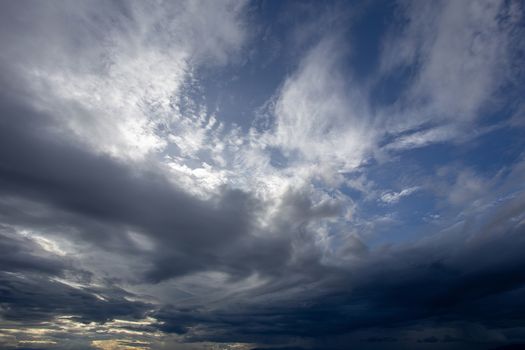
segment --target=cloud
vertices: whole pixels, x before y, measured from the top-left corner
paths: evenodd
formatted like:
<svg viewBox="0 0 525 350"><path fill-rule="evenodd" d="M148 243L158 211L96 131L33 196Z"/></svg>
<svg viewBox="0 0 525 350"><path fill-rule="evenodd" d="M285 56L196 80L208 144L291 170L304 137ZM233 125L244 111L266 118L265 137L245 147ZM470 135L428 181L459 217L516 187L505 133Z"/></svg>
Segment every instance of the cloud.
<svg viewBox="0 0 525 350"><path fill-rule="evenodd" d="M2 5L0 25L0 312L0 347L44 346L54 348L312 349L432 347L495 345L522 338L524 243L523 141L517 112L522 104L509 86L520 86L521 6L518 2L405 2L389 7L300 4L184 1L176 2L100 2L78 6L22 2ZM213 105L211 88L203 86L204 79L227 79L264 85L268 74L282 74L270 80L280 82L268 96L241 96L266 103L253 111L253 124L237 125ZM379 38L363 37L368 49L349 39L361 15L378 27ZM253 34L265 32L264 40L279 42L279 52L258 61ZM359 78L354 77L353 52L377 52ZM390 104L374 101L374 90L383 88L394 96ZM236 92L226 82L217 82L225 96ZM391 26L376 20L383 17L396 19ZM282 18L295 13L306 14L299 20Z"/></svg>
<svg viewBox="0 0 525 350"><path fill-rule="evenodd" d="M38 240L32 239L23 235L8 227L0 227L0 235L2 238L0 245L1 256L0 261L3 271L8 271L12 273L23 272L34 272L43 274L60 275L67 266L69 262L62 260L60 256L55 256L51 255L47 247Z"/></svg>
<svg viewBox="0 0 525 350"><path fill-rule="evenodd" d="M393 204L399 202L402 198L410 195L416 191L419 190L419 187L412 187L404 189L402 191L398 192L387 192L382 195L381 198L382 201L389 204Z"/></svg>
<svg viewBox="0 0 525 350"><path fill-rule="evenodd" d="M19 276L2 273L2 318L9 320L21 321L29 320L33 322L49 320L55 316L72 315L77 321L88 322L94 321L103 322L120 317L128 317L134 319L143 318L149 306L143 303L126 301L123 295L116 295L115 291L109 290L105 293L106 297L101 298L87 290L75 288L62 283L50 280L33 275L26 275L31 278L24 278ZM103 294L103 290L98 292Z"/></svg>
<svg viewBox="0 0 525 350"><path fill-rule="evenodd" d="M208 263L203 264L199 251L203 254L218 257L212 252L221 246L225 248L234 241L250 233L251 217L254 211L250 196L240 191L226 190L216 200L205 202L194 198L175 187L160 173L138 171L106 156L93 154L47 134L44 129L39 128L38 123L51 120L48 116L6 102L2 104L4 114L21 122L7 123L5 118L2 127L2 169L0 177L3 185L2 194L50 204L59 209L117 227L133 227L139 230L145 230L152 239L157 250L155 254L161 262L167 258L179 261L176 265L169 264L164 271L151 271L151 277L156 280L206 267ZM94 239L104 246L104 234ZM16 155L11 153L12 148L18 150ZM86 229L85 235L95 234ZM25 122L27 127L19 128ZM163 252L162 246L169 248ZM67 163L66 169L60 166Z"/></svg>
<svg viewBox="0 0 525 350"><path fill-rule="evenodd" d="M430 124L432 128L401 136L387 148L399 150L419 147L438 142L453 141L462 135L468 135L477 121L486 121L485 116L498 109L502 94L510 93L503 88L513 81L512 76L521 75L520 70L512 63L517 52L523 49L523 45L518 38L520 34L517 2L501 2L479 1L468 2L442 1L432 4L426 4L408 1L399 6L405 20L393 26L392 33L384 41L380 72L381 78L409 69L408 82L399 94L400 98L383 113L392 116L386 123L389 132L405 131Z"/></svg>
<svg viewBox="0 0 525 350"><path fill-rule="evenodd" d="M492 328L507 327L518 324L515 318L522 312L521 294L524 281L520 273L523 263L521 258L523 225L514 221L516 212L503 211L495 214L492 219L506 223L499 233L491 232L490 225L486 226L486 231L447 232L422 242L374 252L359 264L346 270L332 270L330 278L325 277L316 288L294 293L293 303L287 298L261 304L248 298L244 306L233 311L228 305L222 304L212 311L196 313L192 310L165 309L155 316L165 322L166 327L178 327L164 330L185 333L187 337L199 339L199 335L193 335L190 330L197 325L205 328L212 339L227 341L231 330L235 329L234 334L243 334L245 339L256 339L283 334L313 338L341 334L371 327L382 327L404 329L423 323L443 322L453 327L454 323L470 320ZM523 209L523 197L505 204L506 209L518 205ZM323 289L324 283L330 285L330 289ZM506 254L493 254L504 250ZM259 295L256 290L249 292Z"/></svg>
<svg viewBox="0 0 525 350"><path fill-rule="evenodd" d="M339 75L341 49L335 39L325 38L308 52L297 71L285 81L275 106L276 124L272 144L280 148L287 154L293 157L294 152L298 152L298 159L309 163L317 164L320 171L326 170L326 174L316 174L322 177L330 177L327 173L336 171L350 171L362 163L370 146L373 142L374 136L365 117L367 116L365 106L360 103L357 92L351 90L351 85L347 84Z"/></svg>
<svg viewBox="0 0 525 350"><path fill-rule="evenodd" d="M177 101L196 66L204 64L224 64L230 56L239 50L245 37L241 21L243 6L241 2L208 3L184 1L170 4L166 2L154 7L153 3L133 2L123 4L100 2L86 6L78 6L22 3L8 5L4 13L5 27L20 28L20 31L5 30L2 40L7 49L2 61L25 79L38 97L38 105L59 120L62 132L74 134L77 140L88 144L97 151L119 157L141 159L151 153L162 150L168 145L167 135L171 123L186 122L178 109ZM38 58L30 53L36 48L39 52Z"/></svg>

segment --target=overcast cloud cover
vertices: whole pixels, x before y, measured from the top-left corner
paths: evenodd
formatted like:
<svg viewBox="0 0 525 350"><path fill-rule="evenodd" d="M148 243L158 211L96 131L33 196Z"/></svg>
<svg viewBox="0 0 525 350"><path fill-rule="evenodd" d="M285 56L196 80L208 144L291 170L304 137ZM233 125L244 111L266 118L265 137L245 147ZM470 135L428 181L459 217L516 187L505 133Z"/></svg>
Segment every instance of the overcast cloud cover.
<svg viewBox="0 0 525 350"><path fill-rule="evenodd" d="M525 344L525 76L525 3L521 1L240 1L212 0L164 1L1 1L0 5L0 349L181 349L186 350L427 349L496 349L513 344Z"/></svg>

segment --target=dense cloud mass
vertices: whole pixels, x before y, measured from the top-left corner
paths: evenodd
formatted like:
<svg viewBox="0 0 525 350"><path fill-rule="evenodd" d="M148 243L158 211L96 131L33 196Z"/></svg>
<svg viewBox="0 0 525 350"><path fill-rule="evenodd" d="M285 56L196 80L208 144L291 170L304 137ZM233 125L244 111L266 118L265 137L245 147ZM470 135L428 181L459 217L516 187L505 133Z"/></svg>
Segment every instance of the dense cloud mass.
<svg viewBox="0 0 525 350"><path fill-rule="evenodd" d="M0 349L219 349L264 350L369 349L508 349L525 347L525 99L525 7L521 1L370 1L365 3L273 1L142 1L40 2L23 0L0 3Z"/></svg>

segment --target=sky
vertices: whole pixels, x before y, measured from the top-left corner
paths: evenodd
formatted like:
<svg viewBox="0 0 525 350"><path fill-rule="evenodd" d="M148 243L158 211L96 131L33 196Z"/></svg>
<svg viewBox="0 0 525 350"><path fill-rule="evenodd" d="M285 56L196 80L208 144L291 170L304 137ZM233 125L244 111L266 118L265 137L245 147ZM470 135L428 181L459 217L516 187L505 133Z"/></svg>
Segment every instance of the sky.
<svg viewBox="0 0 525 350"><path fill-rule="evenodd" d="M151 1L33 1L0 1L0 349L185 350L503 349L512 344L525 344L525 2L518 0L492 1L229 1L225 0Z"/></svg>

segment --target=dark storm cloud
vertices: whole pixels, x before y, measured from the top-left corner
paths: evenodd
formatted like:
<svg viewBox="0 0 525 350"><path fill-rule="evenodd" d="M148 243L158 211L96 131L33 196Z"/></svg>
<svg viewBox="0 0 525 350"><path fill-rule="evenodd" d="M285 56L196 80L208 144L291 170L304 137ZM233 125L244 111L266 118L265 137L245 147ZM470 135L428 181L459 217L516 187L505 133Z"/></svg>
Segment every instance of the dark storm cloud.
<svg viewBox="0 0 525 350"><path fill-rule="evenodd" d="M197 271L223 271L235 279L255 273L280 277L267 288L277 290L287 288L295 279L286 278L286 266L290 258L293 240L299 240L304 252L296 257L294 270L303 276L303 269L308 268L309 279L322 273L317 250L307 245L309 238L302 231L311 218L333 216L339 211L337 205L331 203L313 208L306 194L290 193L282 202L280 209L283 219L270 228L275 233L268 236L257 236L252 222L259 209L259 203L243 191L226 189L207 202L193 198L176 188L155 170L149 171L124 164L115 159L93 153L54 129L56 120L51 116L35 109L22 100L30 98L19 81L4 77L4 81L14 88L0 96L0 205L2 222L17 227L27 227L51 236L75 237L104 250L123 255L124 259L145 260L143 277L135 276L135 280L156 282ZM46 280L41 274L48 272L61 277L66 261L50 257L50 253L32 256L30 248L36 243L21 238L13 232L12 238L18 245L4 239L1 246L10 251L2 259L2 270L31 273L27 279L4 275L5 284L2 302L8 306L5 318L44 318L65 313L73 313L82 319L103 321L120 315L136 317L147 308L142 304L129 303L122 299L103 302L84 290L78 290L63 284ZM140 231L154 244L154 252L145 251L132 242L127 233L129 229ZM188 316L193 323L203 322L195 312ZM27 292L37 285L43 285L39 293L34 295ZM288 232L298 233L294 239ZM175 331L169 324L165 330ZM103 308L108 311L94 311Z"/></svg>
<svg viewBox="0 0 525 350"><path fill-rule="evenodd" d="M18 272L33 272L43 274L60 275L65 267L67 267L68 262L51 255L45 251L32 240L19 234L15 233L13 229L0 226L0 268L2 271L15 273Z"/></svg>
<svg viewBox="0 0 525 350"><path fill-rule="evenodd" d="M71 315L77 320L83 322L104 322L117 317L142 319L147 311L152 307L143 303L127 301L124 297L130 295L116 287L106 288L76 288L53 279L62 278L72 275L78 281L84 280L89 281L91 276L90 272L75 269L70 258L61 257L43 249L31 238L22 236L9 227L0 227L0 315L4 320L28 322L34 325L41 321L49 320L56 316ZM104 300L99 299L96 295L105 295Z"/></svg>
<svg viewBox="0 0 525 350"><path fill-rule="evenodd" d="M184 334L192 327L199 325L208 329L206 337L218 341L263 341L268 337L296 336L317 339L323 339L364 329L408 329L412 327L454 327L466 323L480 324L489 329L503 329L521 326L521 316L525 311L525 260L522 253L525 248L525 227L515 220L525 209L525 198L517 198L492 215L478 231L457 232L440 235L426 242L400 248L386 249L356 263L355 267L345 270L332 269L330 278L325 278L321 285L291 299L264 303L248 302L244 305L226 306L213 311L166 308L157 313L156 317L164 322L163 331ZM434 335L419 340L426 343L439 341ZM497 222L500 226L496 229L490 224ZM482 330L478 340L484 342ZM194 340L202 340L199 335Z"/></svg>
<svg viewBox="0 0 525 350"><path fill-rule="evenodd" d="M2 308L1 315L3 319L14 321L25 321L36 325L41 321L47 321L56 316L72 316L74 321L85 322L105 322L115 318L142 319L151 308L151 305L139 302L131 302L125 299L126 294L115 290L97 290L95 291L105 296L103 301L94 294L95 290L86 289L75 288L60 282L51 280L46 276L35 274L18 275L0 272L0 304Z"/></svg>
<svg viewBox="0 0 525 350"><path fill-rule="evenodd" d="M195 271L207 269L211 266L229 273L245 275L255 270L276 271L286 260L289 254L289 241L284 237L263 238L251 235L253 218L258 209L258 203L243 191L224 189L220 195L208 201L198 200L177 189L164 177L157 172L138 169L108 157L94 154L53 131L54 121L52 117L37 111L19 101L17 97L4 94L1 98L0 143L0 193L5 197L21 198L30 202L42 203L51 208L47 218L32 218L24 213L24 209L11 204L5 205L14 212L9 215L3 214L6 220L20 223L33 221L40 226L53 225L54 214L56 220L55 225L71 225L83 234L85 239L100 246L121 249L134 249L125 232L126 227L143 232L152 239L155 246L152 267L145 277L154 282Z"/></svg>

